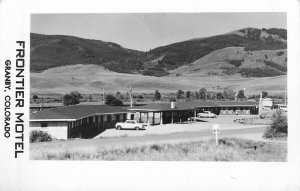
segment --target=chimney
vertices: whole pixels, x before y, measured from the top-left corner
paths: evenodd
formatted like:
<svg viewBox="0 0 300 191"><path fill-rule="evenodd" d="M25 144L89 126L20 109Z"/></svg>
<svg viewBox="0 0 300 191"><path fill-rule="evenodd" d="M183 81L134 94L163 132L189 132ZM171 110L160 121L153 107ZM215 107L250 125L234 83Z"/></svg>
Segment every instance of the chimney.
<svg viewBox="0 0 300 191"><path fill-rule="evenodd" d="M175 107L175 102L172 101L171 104L171 108L174 109Z"/></svg>

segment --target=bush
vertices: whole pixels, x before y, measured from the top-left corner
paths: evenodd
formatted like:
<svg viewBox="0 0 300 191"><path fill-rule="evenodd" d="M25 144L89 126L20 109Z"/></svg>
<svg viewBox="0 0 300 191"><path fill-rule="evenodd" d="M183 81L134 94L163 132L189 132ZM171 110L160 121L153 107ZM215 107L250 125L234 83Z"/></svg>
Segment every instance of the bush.
<svg viewBox="0 0 300 191"><path fill-rule="evenodd" d="M275 53L277 54L275 55L280 56L284 54L284 52L282 51L280 51Z"/></svg>
<svg viewBox="0 0 300 191"><path fill-rule="evenodd" d="M274 114L273 114L272 118L272 122L270 126L268 127L264 133L263 137L266 138L274 138L287 137L288 132L287 117L280 112L282 111L279 111Z"/></svg>
<svg viewBox="0 0 300 191"><path fill-rule="evenodd" d="M240 67L242 63L242 60L234 59L230 60L228 60L228 63L235 66L236 67Z"/></svg>
<svg viewBox="0 0 300 191"><path fill-rule="evenodd" d="M161 95L159 91L157 89L154 94L154 100L161 100Z"/></svg>
<svg viewBox="0 0 300 191"><path fill-rule="evenodd" d="M123 104L124 103L113 96L114 95L108 94L105 99L105 103L106 105L115 106L122 106Z"/></svg>
<svg viewBox="0 0 300 191"><path fill-rule="evenodd" d="M65 106L70 105L75 105L80 103L80 99L82 99L83 98L81 94L79 92L75 91L76 92L72 92L69 94L65 94L63 98L63 103Z"/></svg>
<svg viewBox="0 0 300 191"><path fill-rule="evenodd" d="M52 136L46 132L39 130L34 130L30 132L30 143L37 142L49 142L53 140Z"/></svg>

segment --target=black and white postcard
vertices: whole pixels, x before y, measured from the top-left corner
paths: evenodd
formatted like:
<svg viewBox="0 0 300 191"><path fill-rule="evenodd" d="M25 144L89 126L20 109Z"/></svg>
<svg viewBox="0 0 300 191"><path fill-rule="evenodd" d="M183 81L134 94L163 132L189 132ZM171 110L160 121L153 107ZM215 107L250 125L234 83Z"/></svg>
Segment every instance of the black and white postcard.
<svg viewBox="0 0 300 191"><path fill-rule="evenodd" d="M299 190L299 135L299 51L299 2L294 0L288 1L178 1L33 1L24 2L16 0L1 2L1 106L1 141L0 190L184 190Z"/></svg>

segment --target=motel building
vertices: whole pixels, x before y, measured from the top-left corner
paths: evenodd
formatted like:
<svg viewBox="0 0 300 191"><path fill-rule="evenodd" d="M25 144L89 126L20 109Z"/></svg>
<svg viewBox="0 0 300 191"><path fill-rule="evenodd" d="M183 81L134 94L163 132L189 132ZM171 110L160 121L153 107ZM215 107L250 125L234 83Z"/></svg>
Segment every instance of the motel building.
<svg viewBox="0 0 300 191"><path fill-rule="evenodd" d="M79 105L65 106L47 109L30 114L30 130L39 130L46 131L55 138L59 139L82 138L91 138L101 133L107 129L115 128L115 124L118 122L122 122L128 119L133 119L139 122L151 125L168 124L184 122L188 121L190 117L196 117L198 113L205 111L210 111L218 115L249 115L258 114L258 105L254 102L230 101L221 101L217 102L211 101L185 101L187 102L158 103L154 103L146 105L129 108L115 106L101 105Z"/></svg>
<svg viewBox="0 0 300 191"><path fill-rule="evenodd" d="M58 139L81 138L91 138L95 136L109 128L114 128L114 125L118 122L122 122L126 120L127 113L127 109L120 107L104 105L74 105L72 106L65 106L42 110L42 111L30 114L30 130L39 130L46 131L54 137Z"/></svg>
<svg viewBox="0 0 300 191"><path fill-rule="evenodd" d="M138 107L130 108L127 116L128 119L134 119L140 122L149 124L154 125L162 124L175 123L187 121L191 117L196 117L198 113L205 111L210 111L218 115L251 115L258 114L258 104L254 102L244 101L187 101L185 102L157 103L154 103Z"/></svg>

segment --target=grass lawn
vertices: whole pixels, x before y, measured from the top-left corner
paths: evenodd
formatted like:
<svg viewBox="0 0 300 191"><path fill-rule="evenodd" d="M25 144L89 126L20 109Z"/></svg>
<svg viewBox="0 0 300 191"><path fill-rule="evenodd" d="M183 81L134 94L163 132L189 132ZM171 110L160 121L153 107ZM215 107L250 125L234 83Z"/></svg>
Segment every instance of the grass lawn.
<svg viewBox="0 0 300 191"><path fill-rule="evenodd" d="M213 139L194 142L176 143L170 144L154 144L144 145L124 146L117 148L107 148L99 146L96 152L91 152L69 151L67 149L63 151L47 151L43 150L31 152L31 159L36 160L108 160L131 161L263 161L278 161L283 162L287 160L287 142L271 141L256 141L238 138L220 138L218 147L215 144L215 140Z"/></svg>

